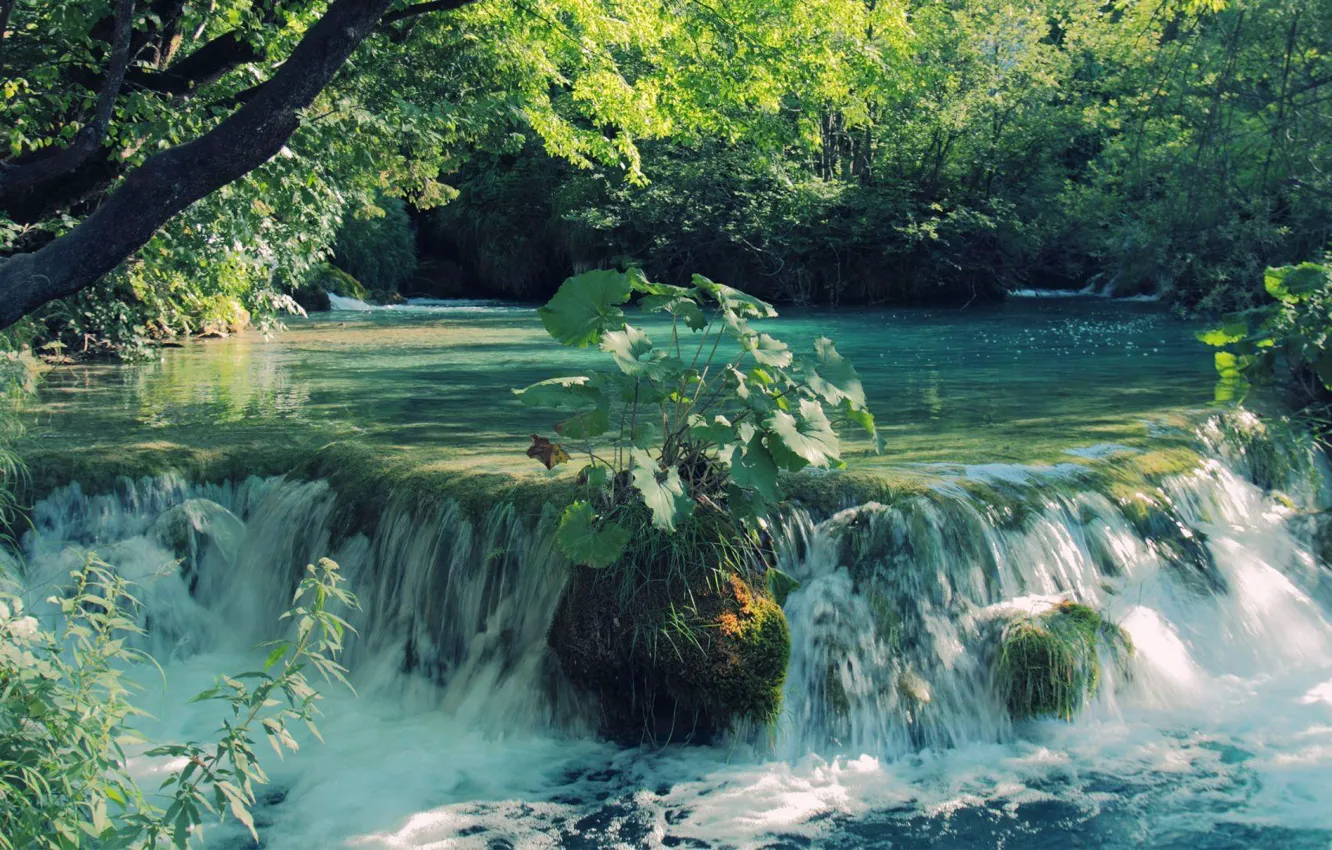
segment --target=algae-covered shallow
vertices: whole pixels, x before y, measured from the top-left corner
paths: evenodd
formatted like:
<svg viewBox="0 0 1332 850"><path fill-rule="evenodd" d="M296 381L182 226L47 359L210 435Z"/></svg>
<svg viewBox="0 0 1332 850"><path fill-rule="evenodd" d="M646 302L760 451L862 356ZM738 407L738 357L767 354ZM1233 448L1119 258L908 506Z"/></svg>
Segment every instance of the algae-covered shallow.
<svg viewBox="0 0 1332 850"><path fill-rule="evenodd" d="M545 474L523 454L531 433L550 433L551 418L522 406L508 390L559 374L579 374L597 361L597 352L567 350L549 341L533 308L519 305L463 302L361 312L336 312L290 322L286 330L272 335L249 334L166 349L152 362L123 364L91 363L57 367L47 375L32 411L35 461L59 457L61 473L76 477L86 469L145 472L172 466L197 468L222 478L237 472L275 472L292 465L302 452L335 440L351 440L422 467ZM1117 447L1144 448L1154 441L1162 423L1183 423L1210 399L1212 376L1209 353L1193 338L1194 327L1150 305L1077 300L1016 301L984 309L841 311L790 308L766 328L801 351L825 334L859 367L885 441L880 455L864 441L848 446L851 465L866 468L920 464L1080 463Z"/></svg>

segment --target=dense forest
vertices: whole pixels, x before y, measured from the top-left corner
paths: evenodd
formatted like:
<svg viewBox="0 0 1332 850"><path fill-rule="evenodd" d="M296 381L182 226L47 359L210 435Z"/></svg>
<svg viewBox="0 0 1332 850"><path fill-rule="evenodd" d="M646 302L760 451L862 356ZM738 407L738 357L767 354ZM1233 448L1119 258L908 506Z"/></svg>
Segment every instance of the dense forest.
<svg viewBox="0 0 1332 850"><path fill-rule="evenodd" d="M0 255L29 259L112 199L137 168L166 161L203 187L131 238L85 240L106 247L99 282L64 289L11 333L84 351L133 352L157 339L269 322L299 302L317 308L325 290L387 301L403 295L546 298L571 271L635 263L660 279L679 283L700 267L779 303L973 303L1017 289L1086 289L1122 296L1158 295L1180 309L1208 314L1258 303L1264 267L1319 258L1327 245L1332 196L1332 8L1315 0L1215 2L1056 0L1014 5L978 0L820 0L814 3L464 2L405 4L365 27L346 67L325 68L322 90L307 76L308 106L280 101L283 71L299 79L296 45L326 15L323 2L9 2L2 7L6 159L0 167ZM238 127L247 104L290 123L222 180L188 160L186 145Z"/></svg>

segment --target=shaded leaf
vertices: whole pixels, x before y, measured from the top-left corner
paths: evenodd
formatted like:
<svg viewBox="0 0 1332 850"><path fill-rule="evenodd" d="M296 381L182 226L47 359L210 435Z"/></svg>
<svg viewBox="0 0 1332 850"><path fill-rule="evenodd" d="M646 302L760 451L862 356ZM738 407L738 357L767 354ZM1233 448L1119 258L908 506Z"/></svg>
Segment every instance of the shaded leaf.
<svg viewBox="0 0 1332 850"><path fill-rule="evenodd" d="M594 270L566 279L554 297L538 311L547 332L560 343L576 347L586 347L597 343L606 331L624 327L624 316L620 308L629 298L631 291L630 277L624 273L611 270Z"/></svg>
<svg viewBox="0 0 1332 850"><path fill-rule="evenodd" d="M778 490L778 466L760 435L755 434L746 446L735 446L730 459L731 467L731 478L737 486L752 490L765 502L776 502L780 497Z"/></svg>
<svg viewBox="0 0 1332 850"><path fill-rule="evenodd" d="M566 410L609 409L609 400L593 379L583 376L554 378L539 382L522 389L513 391L526 406Z"/></svg>
<svg viewBox="0 0 1332 850"><path fill-rule="evenodd" d="M621 526L611 521L598 523L596 513L590 504L584 501L575 501L566 508L562 515L556 534L556 542L560 549L573 563L599 569L607 568L619 558L629 540L629 532Z"/></svg>

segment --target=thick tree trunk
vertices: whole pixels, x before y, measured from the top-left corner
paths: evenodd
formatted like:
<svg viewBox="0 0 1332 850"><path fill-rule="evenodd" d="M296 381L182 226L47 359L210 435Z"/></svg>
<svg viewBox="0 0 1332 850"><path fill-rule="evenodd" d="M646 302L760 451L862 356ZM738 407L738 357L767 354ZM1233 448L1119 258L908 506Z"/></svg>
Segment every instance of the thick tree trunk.
<svg viewBox="0 0 1332 850"><path fill-rule="evenodd" d="M299 125L301 111L310 105L354 50L371 31L393 0L337 0L308 32L277 73L251 101L211 131L197 139L155 155L128 176L122 185L78 227L34 253L17 255L0 264L0 329L50 301L69 296L96 282L144 245L163 224L194 202L251 171L276 155Z"/></svg>

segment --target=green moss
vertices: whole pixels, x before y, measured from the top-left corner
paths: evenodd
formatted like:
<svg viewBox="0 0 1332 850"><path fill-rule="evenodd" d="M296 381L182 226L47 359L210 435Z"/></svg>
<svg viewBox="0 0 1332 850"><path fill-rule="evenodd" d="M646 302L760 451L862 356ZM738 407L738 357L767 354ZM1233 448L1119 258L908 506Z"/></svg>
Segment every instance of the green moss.
<svg viewBox="0 0 1332 850"><path fill-rule="evenodd" d="M344 297L365 301L369 294L365 286L349 273L329 263L324 263L317 267L311 278L311 283L327 292Z"/></svg>
<svg viewBox="0 0 1332 850"><path fill-rule="evenodd" d="M548 640L570 681L599 698L605 733L623 741L702 739L741 720L770 724L779 710L791 643L786 618L767 588L766 556L731 517L715 511L697 511L671 535L654 529L645 513L626 505L616 519L634 529L630 545L616 563L604 570L577 568L564 592Z"/></svg>
<svg viewBox="0 0 1332 850"><path fill-rule="evenodd" d="M1100 649L1105 648L1118 658L1132 653L1132 645L1127 635L1091 608L1066 601L1039 615L1015 617L1006 623L1000 635L1000 647L997 659L996 679L1010 714L1016 721L1053 716L1070 721L1098 690L1101 677Z"/></svg>

